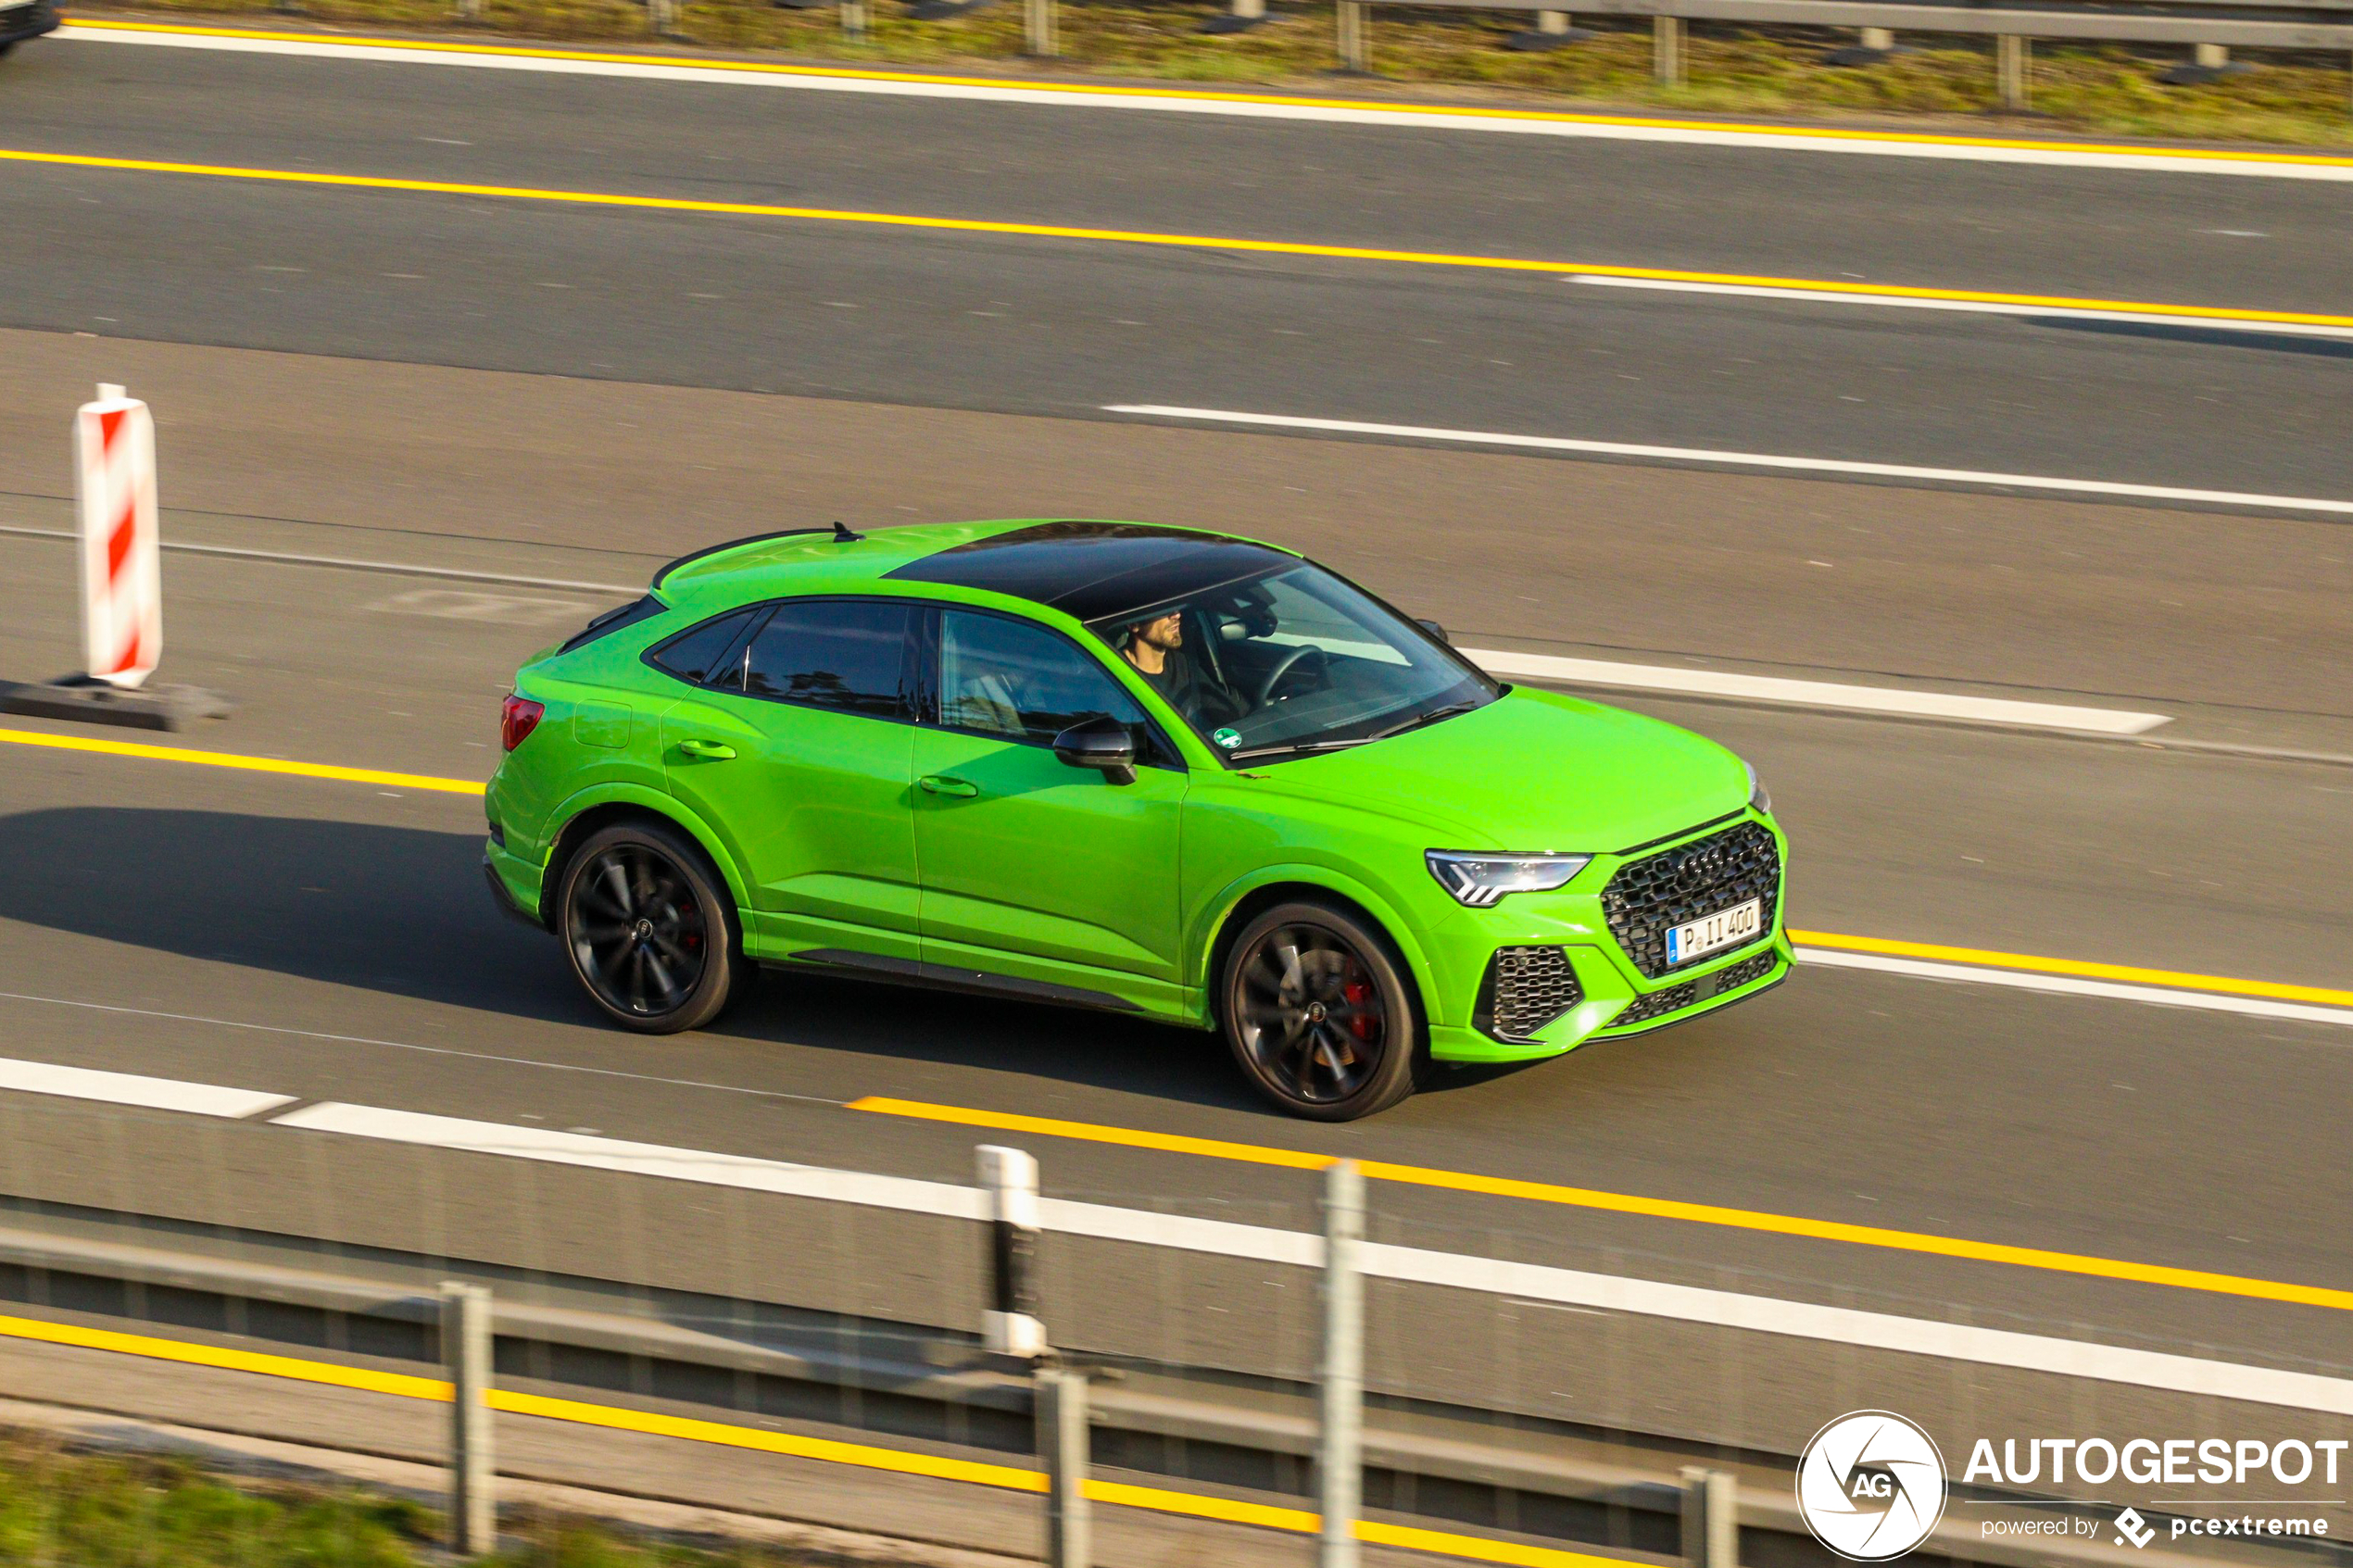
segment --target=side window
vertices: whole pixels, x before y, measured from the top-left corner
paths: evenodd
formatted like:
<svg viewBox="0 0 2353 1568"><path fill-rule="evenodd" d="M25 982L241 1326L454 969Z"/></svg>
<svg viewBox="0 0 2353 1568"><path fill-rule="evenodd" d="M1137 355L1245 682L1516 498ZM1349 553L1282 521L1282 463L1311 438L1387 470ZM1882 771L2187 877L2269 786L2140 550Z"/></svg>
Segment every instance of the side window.
<svg viewBox="0 0 2353 1568"><path fill-rule="evenodd" d="M744 637L765 607L753 607L726 613L676 634L648 652L646 659L657 668L684 681L730 689L741 689L741 645Z"/></svg>
<svg viewBox="0 0 2353 1568"><path fill-rule="evenodd" d="M1141 707L1101 668L1065 639L1046 629L1002 617L948 609L941 613L939 721L944 727L1049 745L1061 731L1089 718L1108 716L1129 725L1139 737L1139 757L1161 760Z"/></svg>
<svg viewBox="0 0 2353 1568"><path fill-rule="evenodd" d="M885 719L906 716L901 688L912 616L907 605L886 601L811 599L780 602L751 640L745 663L747 694Z"/></svg>

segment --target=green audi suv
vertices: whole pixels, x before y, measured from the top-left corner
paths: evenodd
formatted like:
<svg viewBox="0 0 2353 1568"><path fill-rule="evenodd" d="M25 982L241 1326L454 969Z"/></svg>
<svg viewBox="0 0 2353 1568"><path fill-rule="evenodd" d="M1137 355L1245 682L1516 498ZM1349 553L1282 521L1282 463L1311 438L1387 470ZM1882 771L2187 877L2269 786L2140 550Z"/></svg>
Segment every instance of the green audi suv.
<svg viewBox="0 0 2353 1568"><path fill-rule="evenodd" d="M594 1006L623 1027L661 1034L707 1025L743 990L753 965L801 968L1079 1006L1221 1031L1252 1084L1293 1114L1351 1120L1404 1098L1431 1063L1522 1062L1686 1020L1770 988L1792 964L1781 917L1785 842L1753 770L1724 747L1667 724L1556 693L1497 684L1443 636L1296 553L1218 533L1122 522L1016 521L765 534L684 557L657 573L649 592L526 663L503 708L504 757L487 790L487 879L504 907L557 935Z"/></svg>

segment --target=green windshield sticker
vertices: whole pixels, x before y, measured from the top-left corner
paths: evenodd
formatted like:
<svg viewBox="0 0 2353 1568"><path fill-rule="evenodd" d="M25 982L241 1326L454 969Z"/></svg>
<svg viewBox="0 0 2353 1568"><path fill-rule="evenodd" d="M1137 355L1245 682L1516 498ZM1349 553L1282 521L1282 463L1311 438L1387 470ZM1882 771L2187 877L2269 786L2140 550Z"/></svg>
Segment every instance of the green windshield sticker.
<svg viewBox="0 0 2353 1568"><path fill-rule="evenodd" d="M1231 749L1239 746L1241 738L1238 731L1229 727L1222 727L1214 732L1213 740L1223 748Z"/></svg>

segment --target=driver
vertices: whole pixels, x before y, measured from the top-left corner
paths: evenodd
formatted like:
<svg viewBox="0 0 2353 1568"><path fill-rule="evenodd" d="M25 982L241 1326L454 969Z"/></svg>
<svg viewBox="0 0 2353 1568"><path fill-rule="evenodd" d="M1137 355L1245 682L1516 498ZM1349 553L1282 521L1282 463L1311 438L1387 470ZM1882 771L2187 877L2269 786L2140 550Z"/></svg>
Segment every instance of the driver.
<svg viewBox="0 0 2353 1568"><path fill-rule="evenodd" d="M1128 625L1119 651L1152 688L1187 719L1203 729L1240 717L1245 708L1212 671L1199 667L1185 649L1181 612L1170 609Z"/></svg>

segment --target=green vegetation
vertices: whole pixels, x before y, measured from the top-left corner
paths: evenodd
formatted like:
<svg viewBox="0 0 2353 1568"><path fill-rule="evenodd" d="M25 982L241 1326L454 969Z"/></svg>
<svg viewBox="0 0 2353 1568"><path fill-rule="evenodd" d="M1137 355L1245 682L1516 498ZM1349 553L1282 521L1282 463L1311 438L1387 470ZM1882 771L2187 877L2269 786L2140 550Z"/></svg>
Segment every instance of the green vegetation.
<svg viewBox="0 0 2353 1568"><path fill-rule="evenodd" d="M1987 115L1994 103L1992 40L1915 35L1909 51L1869 68L1837 69L1819 62L1826 48L1854 40L1826 31L1695 24L1691 30L1688 86L1667 90L1651 82L1649 32L1640 19L1578 19L1604 29L1595 39L1546 53L1517 53L1501 46L1521 18L1388 8L1375 12L1373 44L1378 82L1348 82L1346 90L1420 95L1436 89L1513 102L1773 115L1950 117ZM1062 60L1042 66L1022 61L1020 5L1005 0L937 23L908 20L902 0L870 0L871 28L862 42L847 38L834 8L791 9L759 0L686 0L676 41L827 61L1066 72L1332 90L1335 26L1328 4L1282 7L1266 25L1238 36L1204 37L1199 25L1224 8L1213 0L1061 0ZM2166 87L2156 77L2187 49L2037 43L2031 86L2035 122L2055 130L2191 139L2328 144L2353 141L2353 90L2344 55L2241 56L2256 69L2201 86ZM482 0L482 21L462 30L551 41L649 43L648 9L632 0ZM439 31L459 31L452 0L295 0L273 10L260 0L147 0L146 10L233 12L317 22L384 24Z"/></svg>
<svg viewBox="0 0 2353 1568"><path fill-rule="evenodd" d="M0 1438L0 1568L419 1568L450 1560L434 1545L442 1524L438 1513L413 1502L354 1490L228 1480L181 1461L83 1455L29 1438ZM631 1538L577 1521L525 1518L515 1526L516 1542L489 1562L498 1568L786 1568L816 1561L752 1549L717 1552Z"/></svg>

